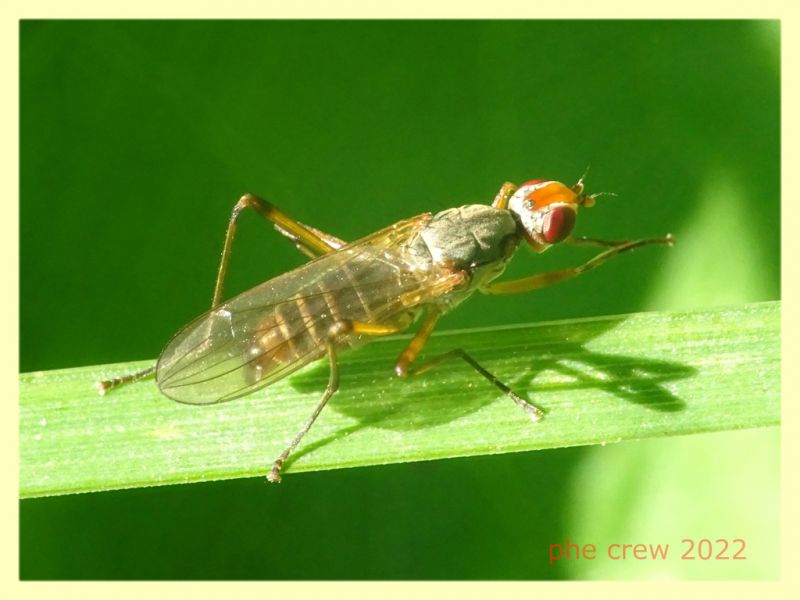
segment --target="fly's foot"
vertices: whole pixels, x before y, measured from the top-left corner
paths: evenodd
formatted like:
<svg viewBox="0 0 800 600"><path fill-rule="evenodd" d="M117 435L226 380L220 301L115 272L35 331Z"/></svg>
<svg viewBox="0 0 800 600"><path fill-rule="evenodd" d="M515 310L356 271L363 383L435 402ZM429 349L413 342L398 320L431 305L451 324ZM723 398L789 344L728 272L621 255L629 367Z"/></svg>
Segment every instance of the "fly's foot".
<svg viewBox="0 0 800 600"><path fill-rule="evenodd" d="M541 409L527 402L522 406L526 413L533 422L537 422L544 418L545 412Z"/></svg>
<svg viewBox="0 0 800 600"><path fill-rule="evenodd" d="M509 394L514 401L521 407L533 422L539 422L546 414L544 410L526 400L514 392L509 389Z"/></svg>
<svg viewBox="0 0 800 600"><path fill-rule="evenodd" d="M281 483L281 478L279 473L283 463L283 462L280 458L274 462L271 472L266 476L268 482L273 483Z"/></svg>
<svg viewBox="0 0 800 600"><path fill-rule="evenodd" d="M100 396L104 396L109 390L123 385L137 381L143 378L154 374L156 370L156 365L148 368L128 375L114 378L109 380L97 381L94 385Z"/></svg>

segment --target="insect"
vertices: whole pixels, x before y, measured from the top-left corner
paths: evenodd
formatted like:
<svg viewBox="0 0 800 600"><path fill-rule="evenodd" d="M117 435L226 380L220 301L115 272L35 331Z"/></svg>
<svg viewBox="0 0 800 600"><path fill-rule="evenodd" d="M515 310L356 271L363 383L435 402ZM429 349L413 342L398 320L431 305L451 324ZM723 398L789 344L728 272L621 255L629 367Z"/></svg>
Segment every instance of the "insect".
<svg viewBox="0 0 800 600"><path fill-rule="evenodd" d="M571 236L579 207L591 207L600 194L586 195L582 178L571 187L557 181L533 180L518 186L505 182L490 205L468 205L406 219L350 244L291 218L265 200L247 193L236 203L230 216L211 308L180 330L165 347L155 365L140 372L97 383L99 393L153 374L162 393L181 403L203 405L229 401L274 383L312 362L327 357L330 367L328 383L315 409L283 453L274 462L267 480L279 483L281 467L339 387L339 353L375 338L405 331L422 317L421 325L394 364L397 376L420 374L452 358L460 358L519 405L534 422L542 418L545 411L513 391L462 349L455 349L413 366L440 317L478 291L487 294L511 294L534 290L579 276L620 254L650 244L672 244L672 236L624 241L609 241ZM276 229L312 260L301 266L223 302L223 285L238 220L244 209L252 209L274 224ZM579 266L507 281L496 281L520 245L525 243L539 254L559 242L603 247L603 251Z"/></svg>

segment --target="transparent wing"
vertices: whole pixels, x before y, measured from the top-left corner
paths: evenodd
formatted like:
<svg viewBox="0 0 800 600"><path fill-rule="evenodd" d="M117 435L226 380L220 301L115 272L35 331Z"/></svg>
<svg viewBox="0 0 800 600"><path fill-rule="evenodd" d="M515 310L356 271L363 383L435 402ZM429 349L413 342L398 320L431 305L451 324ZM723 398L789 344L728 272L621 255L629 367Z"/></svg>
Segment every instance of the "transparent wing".
<svg viewBox="0 0 800 600"><path fill-rule="evenodd" d="M239 397L280 379L325 354L327 331L335 321L348 320L384 323L451 289L463 281L463 275L443 272L418 263L408 252L408 243L430 218L429 213L398 223L251 289L227 301L197 318L175 335L163 351L157 364L156 379L163 393L174 400L192 404L219 403ZM352 346L360 340L348 339L344 343Z"/></svg>

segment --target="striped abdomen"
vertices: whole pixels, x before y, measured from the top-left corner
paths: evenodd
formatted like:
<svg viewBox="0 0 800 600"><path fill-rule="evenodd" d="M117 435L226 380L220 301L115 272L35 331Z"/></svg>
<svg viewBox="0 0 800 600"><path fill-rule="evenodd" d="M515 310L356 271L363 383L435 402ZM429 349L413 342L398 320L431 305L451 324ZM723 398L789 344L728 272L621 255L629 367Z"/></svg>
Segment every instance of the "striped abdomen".
<svg viewBox="0 0 800 600"><path fill-rule="evenodd" d="M407 269L374 256L364 256L333 266L285 302L277 305L264 318L259 328L262 333L247 351L254 358L248 377L255 383L288 365L302 366L325 355L330 329L337 323L351 321L386 324L404 320L410 324L414 315L403 303L402 296L420 285L420 279ZM336 341L340 347L352 347L360 341L358 336L347 336Z"/></svg>

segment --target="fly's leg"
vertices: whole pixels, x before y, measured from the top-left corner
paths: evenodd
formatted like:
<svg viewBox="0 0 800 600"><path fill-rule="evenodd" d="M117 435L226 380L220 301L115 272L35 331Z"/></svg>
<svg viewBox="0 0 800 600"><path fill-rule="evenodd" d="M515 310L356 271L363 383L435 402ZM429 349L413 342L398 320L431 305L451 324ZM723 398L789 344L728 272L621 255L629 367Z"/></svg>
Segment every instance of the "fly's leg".
<svg viewBox="0 0 800 600"><path fill-rule="evenodd" d="M546 412L523 398L481 365L465 351L459 348L439 355L414 368L411 365L427 341L441 313L438 309L433 308L414 337L398 358L395 367L396 374L401 377L409 375L418 375L434 368L452 358L461 358L476 371L513 400L516 404L522 408L533 421L539 421Z"/></svg>
<svg viewBox="0 0 800 600"><path fill-rule="evenodd" d="M510 294L531 291L573 278L597 267L624 252L630 251L650 244L663 244L672 245L673 241L671 234L658 238L652 238L614 243L605 251L579 266L539 274L524 278L501 282L492 282L480 290L488 294ZM584 238L580 243L605 246L613 243Z"/></svg>
<svg viewBox="0 0 800 600"><path fill-rule="evenodd" d="M308 257L312 259L322 255L320 251L309 246L302 241L296 236L283 228L276 223L275 228L279 233L287 238L294 244L297 249ZM347 243L343 240L312 227L298 222L298 224L305 228L310 232L322 240L333 249L338 250Z"/></svg>
<svg viewBox="0 0 800 600"><path fill-rule="evenodd" d="M280 232L320 255L338 248L318 235L318 231L303 225L289 217L270 203L257 196L248 193L241 197L234 207L230 217L218 272L212 304L212 308L219 305L222 295L224 278L226 273L239 216L242 211L247 208L253 209L266 219L274 223Z"/></svg>
<svg viewBox="0 0 800 600"><path fill-rule="evenodd" d="M271 470L267 477L268 482L277 483L281 482L280 471L284 462L288 456L296 447L311 427L333 394L338 390L339 384L339 372L338 361L334 343L330 338L326 342L327 350L330 366L330 371L328 383L321 399L311 415L288 446L274 462Z"/></svg>
<svg viewBox="0 0 800 600"><path fill-rule="evenodd" d="M545 410L531 403L523 398L481 365L472 357L461 348L457 348L437 356L408 372L413 375L418 375L436 367L452 358L461 358L476 371L494 385L511 399L524 410L531 420L538 421L545 415Z"/></svg>
<svg viewBox="0 0 800 600"><path fill-rule="evenodd" d="M491 205L493 207L501 209L506 209L511 196L515 193L518 188L512 182L505 182L496 195Z"/></svg>
<svg viewBox="0 0 800 600"><path fill-rule="evenodd" d="M315 252L314 257L337 249L344 243L333 236L325 234L313 228L293 220L268 202L252 194L245 194L235 205L230 217L220 264L216 280L212 308L216 307L220 303L224 280L239 216L245 208L252 208L265 218L274 223L279 232L293 240L299 248L306 253ZM99 394L103 395L111 389L129 383L134 382L154 373L156 365L139 372L95 383Z"/></svg>
<svg viewBox="0 0 800 600"><path fill-rule="evenodd" d="M99 395L104 395L111 389L125 384L134 382L151 375L155 372L156 366L154 365L146 369L127 375L114 378L109 380L99 381L95 383Z"/></svg>
<svg viewBox="0 0 800 600"><path fill-rule="evenodd" d="M611 247L621 246L630 242L629 240L604 240L582 236L570 237L563 241L571 245L582 246L590 246L610 248Z"/></svg>
<svg viewBox="0 0 800 600"><path fill-rule="evenodd" d="M289 454L294 450L311 427L329 400L338 389L339 385L339 370L336 345L344 335L359 335L378 336L392 334L404 330L408 323L393 325L372 324L356 321L339 321L330 327L325 344L330 365L329 380L321 399L311 415L288 446L274 462L271 470L267 477L268 482L277 483L281 482L280 471Z"/></svg>

